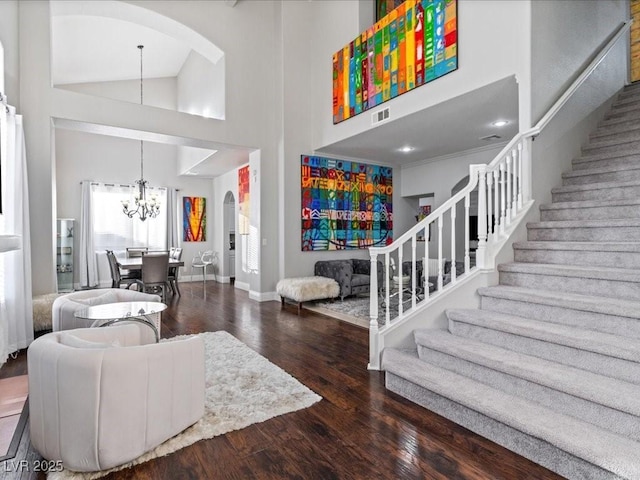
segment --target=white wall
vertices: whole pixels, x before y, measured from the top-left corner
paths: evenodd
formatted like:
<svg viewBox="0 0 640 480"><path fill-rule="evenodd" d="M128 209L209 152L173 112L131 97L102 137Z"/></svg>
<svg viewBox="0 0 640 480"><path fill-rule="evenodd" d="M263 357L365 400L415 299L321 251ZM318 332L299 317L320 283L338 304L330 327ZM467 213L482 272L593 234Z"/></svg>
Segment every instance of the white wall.
<svg viewBox="0 0 640 480"><path fill-rule="evenodd" d="M529 115L527 94L529 78L529 29L530 1L518 1L484 0L480 1L462 1L458 3L458 58L459 66L458 70L389 101L383 105L391 108L393 119L405 116L474 90L480 87L515 74L520 85L521 128L525 128ZM318 134L314 139L314 147L318 148L371 129L371 114L380 108L373 109L334 126L332 122L332 67L331 60L332 54L354 39L361 32L357 13L350 10L358 8L358 2L323 1L313 3L318 11L316 28L320 31L316 47L311 50L313 76L316 80L312 87L317 94L312 96L313 128ZM322 34L326 40L320 41ZM348 23L344 18L353 20Z"/></svg>
<svg viewBox="0 0 640 480"><path fill-rule="evenodd" d="M78 223L80 219L81 181L86 180L106 183L133 184L139 177L139 141L62 129L55 129L56 176L59 180L56 198L58 217L63 218L74 218ZM213 190L211 180L194 177L176 175L177 152L175 146L146 142L144 146L145 157L145 177L151 185L175 188L179 189L178 197L197 196L207 198L207 242L182 242L184 266L180 276L191 275L190 267L193 256L199 251L211 249L213 245L214 226L221 218L213 206ZM76 255L79 250L79 234L74 238ZM179 224L182 228L182 215L179 211ZM77 255L74 259L77 265L78 260ZM78 284L78 277L73 280Z"/></svg>
<svg viewBox="0 0 640 480"><path fill-rule="evenodd" d="M60 88L84 94L99 96L132 103L140 104L140 80L124 80L122 81L96 82L56 85L56 88ZM154 78L144 79L143 84L143 104L160 108L176 110L177 102L177 80L175 76L168 78Z"/></svg>
<svg viewBox="0 0 640 480"><path fill-rule="evenodd" d="M231 9L222 2L129 2L174 20L192 29L222 49L227 56L225 61L227 106L224 122L183 113L85 95L51 87L50 56L50 19L48 1L26 1L18 2L19 41L11 45L11 56L19 54L21 104L25 119L31 193L32 230L34 294L51 292L55 289L54 240L56 209L55 205L56 171L53 154L52 118L165 134L186 139L186 145L199 146L198 140L248 146L261 150L257 181L265 186L254 202L261 214L256 221L273 215L277 210L277 152L281 137L281 124L274 120L281 117L281 93L279 79L281 74L280 2L262 1L242 1ZM263 268L252 282L255 291L274 290L277 277L277 221L272 220L256 225L259 237L265 241L260 243ZM57 189L67 189L66 179L61 179Z"/></svg>
<svg viewBox="0 0 640 480"><path fill-rule="evenodd" d="M546 0L537 0L532 2L532 65L532 104L533 124L537 122L546 111L579 74L581 69L590 61L590 57L597 47L604 44L613 30L629 17L629 6L627 0L573 0L569 2Z"/></svg>
<svg viewBox="0 0 640 480"><path fill-rule="evenodd" d="M18 107L18 113L20 113L19 102L19 57L18 44L19 40L18 23L18 4L17 0L8 0L0 2L0 41L4 49L4 86L0 86L0 91L7 95L10 104Z"/></svg>
<svg viewBox="0 0 640 480"><path fill-rule="evenodd" d="M225 59L224 55L215 65L195 52L191 50L177 77L177 107L179 111L211 118L225 119Z"/></svg>

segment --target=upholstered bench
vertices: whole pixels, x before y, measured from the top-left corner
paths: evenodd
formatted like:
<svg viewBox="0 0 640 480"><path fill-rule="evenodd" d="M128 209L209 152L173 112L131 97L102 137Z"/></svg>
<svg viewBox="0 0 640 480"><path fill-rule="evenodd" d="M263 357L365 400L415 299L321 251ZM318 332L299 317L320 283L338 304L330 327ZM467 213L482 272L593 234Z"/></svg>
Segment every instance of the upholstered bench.
<svg viewBox="0 0 640 480"><path fill-rule="evenodd" d="M333 298L337 297L341 291L339 285L334 279L318 276L310 277L284 278L277 283L276 290L281 297L282 307L285 303L285 299L289 299L298 303L298 315L302 306L302 302L314 300Z"/></svg>

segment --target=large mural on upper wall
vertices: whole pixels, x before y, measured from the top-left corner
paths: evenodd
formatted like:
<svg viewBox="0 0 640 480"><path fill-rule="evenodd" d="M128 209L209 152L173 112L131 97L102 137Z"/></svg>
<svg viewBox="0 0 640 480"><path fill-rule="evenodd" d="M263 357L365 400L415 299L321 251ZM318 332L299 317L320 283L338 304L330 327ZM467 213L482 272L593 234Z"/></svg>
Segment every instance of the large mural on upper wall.
<svg viewBox="0 0 640 480"><path fill-rule="evenodd" d="M301 155L301 184L302 196L301 209L302 231L302 251L354 249L388 245L392 242L393 219L392 200L393 193L392 168L315 156Z"/></svg>
<svg viewBox="0 0 640 480"><path fill-rule="evenodd" d="M361 113L457 69L457 0L407 0L333 55L333 123L336 124Z"/></svg>

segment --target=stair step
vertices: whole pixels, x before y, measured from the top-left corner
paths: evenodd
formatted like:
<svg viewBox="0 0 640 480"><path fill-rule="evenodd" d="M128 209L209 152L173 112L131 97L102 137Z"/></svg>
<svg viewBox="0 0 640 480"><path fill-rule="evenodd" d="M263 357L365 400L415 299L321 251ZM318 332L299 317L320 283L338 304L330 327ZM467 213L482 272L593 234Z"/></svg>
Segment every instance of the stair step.
<svg viewBox="0 0 640 480"><path fill-rule="evenodd" d="M607 114L606 113L604 119L623 118L633 118L637 117L640 113L640 108L634 104L629 105L622 105L616 108L612 108Z"/></svg>
<svg viewBox="0 0 640 480"><path fill-rule="evenodd" d="M640 141L640 129L636 128L637 129L624 130L620 130L616 132L612 132L606 135L591 135L589 142L586 148L590 149L595 148L600 148L610 146L626 144Z"/></svg>
<svg viewBox="0 0 640 480"><path fill-rule="evenodd" d="M553 362L573 367L626 382L640 384L640 343L638 339L588 330L577 327L545 322L509 314L482 310L456 310L447 311L450 332L454 335L470 339ZM576 380L569 378L568 382Z"/></svg>
<svg viewBox="0 0 640 480"><path fill-rule="evenodd" d="M589 135L590 140L597 140L629 132L633 132L640 135L640 116L639 118L630 120L625 120L607 124L606 122L601 122L596 130Z"/></svg>
<svg viewBox="0 0 640 480"><path fill-rule="evenodd" d="M625 85L619 93L617 98L623 98L627 96L634 96L640 94L640 87L639 82L636 82Z"/></svg>
<svg viewBox="0 0 640 480"><path fill-rule="evenodd" d="M572 201L589 200L609 200L627 198L640 198L640 181L636 180L621 181L594 183L582 185L572 185L552 188L552 202Z"/></svg>
<svg viewBox="0 0 640 480"><path fill-rule="evenodd" d="M564 220L533 222L527 223L528 241L546 241L607 242L640 241L640 218L625 218L613 219L577 220Z"/></svg>
<svg viewBox="0 0 640 480"><path fill-rule="evenodd" d="M630 269L545 264L523 263L507 263L498 265L499 281L500 285L525 286L535 289L554 290L565 292L588 294L605 297L625 299L634 301L640 298L640 272Z"/></svg>
<svg viewBox="0 0 640 480"><path fill-rule="evenodd" d="M487 344L477 340L457 336L442 330L415 330L415 336L419 359L515 396L528 399L565 415L574 416L579 415L581 420L635 440L640 436L640 399L620 398L627 395L634 396L640 393L639 386L550 361Z"/></svg>
<svg viewBox="0 0 640 480"><path fill-rule="evenodd" d="M640 198L631 198L633 199L598 200L594 200L567 202L558 202L550 204L540 205L541 221L572 220L620 219L625 218L640 218Z"/></svg>
<svg viewBox="0 0 640 480"><path fill-rule="evenodd" d="M640 151L640 141L636 138L629 140L621 140L613 138L615 139L607 139L597 142L591 143L583 147L582 150L583 156L611 155L615 156L619 156L622 154L632 154Z"/></svg>
<svg viewBox="0 0 640 480"><path fill-rule="evenodd" d="M578 327L599 332L635 338L640 340L640 302L573 293L561 292L523 287L499 285L479 288L478 293L481 297L481 309L501 313L508 313L536 320Z"/></svg>
<svg viewBox="0 0 640 480"><path fill-rule="evenodd" d="M622 268L640 268L640 242L572 242L550 241L528 241L513 243L515 262L542 263L591 266L616 266Z"/></svg>
<svg viewBox="0 0 640 480"><path fill-rule="evenodd" d="M628 107L635 106L636 108L640 108L640 98L635 91L633 95L619 96L618 97L611 106L611 111L616 111L622 108L626 108Z"/></svg>
<svg viewBox="0 0 640 480"><path fill-rule="evenodd" d="M617 182L626 181L640 181L640 163L632 167L628 166L615 166L581 169L563 173L562 176L564 186L589 184L598 183Z"/></svg>
<svg viewBox="0 0 640 480"><path fill-rule="evenodd" d="M501 391L447 370L421 361L415 354L386 348L383 355L383 368L387 371L386 380L387 388L448 418L526 457L563 475L584 478L612 478L611 474L628 479L640 479L640 463L637 459L640 443L530 401ZM447 399L456 403L451 405Z"/></svg>
<svg viewBox="0 0 640 480"><path fill-rule="evenodd" d="M615 156L611 155L591 156L586 157L582 156L573 159L572 164L573 170L608 167L609 166L628 166L632 167L640 164L640 153L634 154Z"/></svg>

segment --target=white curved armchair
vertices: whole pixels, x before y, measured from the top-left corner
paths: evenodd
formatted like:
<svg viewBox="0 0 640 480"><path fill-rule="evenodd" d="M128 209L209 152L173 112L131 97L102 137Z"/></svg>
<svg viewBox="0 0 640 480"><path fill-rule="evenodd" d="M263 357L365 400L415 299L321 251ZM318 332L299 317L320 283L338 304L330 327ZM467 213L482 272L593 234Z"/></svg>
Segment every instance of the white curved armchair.
<svg viewBox="0 0 640 480"><path fill-rule="evenodd" d="M76 471L94 471L108 469L128 462L159 445L194 423L204 414L205 376L203 340L197 336L155 344L143 344L141 332L144 326L131 324L104 328L86 328L46 334L33 341L28 350L29 392L29 414L31 441L36 450L47 460L61 460L66 468Z"/></svg>
<svg viewBox="0 0 640 480"><path fill-rule="evenodd" d="M111 303L140 301L147 302L160 302L161 298L157 295L140 292L133 290L114 288L108 289L96 289L79 291L67 294L57 298L52 305L52 327L53 331L58 331L78 328L89 327L86 321L77 318L73 315L77 310L85 308L89 306Z"/></svg>

